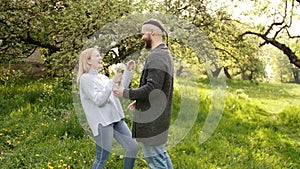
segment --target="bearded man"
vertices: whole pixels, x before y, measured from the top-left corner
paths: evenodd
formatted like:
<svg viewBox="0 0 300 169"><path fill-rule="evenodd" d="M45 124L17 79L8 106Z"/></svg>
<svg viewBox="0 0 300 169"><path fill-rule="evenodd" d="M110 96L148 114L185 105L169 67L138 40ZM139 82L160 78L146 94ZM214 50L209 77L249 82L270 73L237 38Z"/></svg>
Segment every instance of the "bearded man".
<svg viewBox="0 0 300 169"><path fill-rule="evenodd" d="M154 19L150 19L143 24L141 33L142 35L142 39L145 43L145 48L151 51L150 55L147 57L140 80L139 88L131 89L133 88L126 89L122 88L114 89L114 93L117 97L121 98L121 97L133 100L135 101L127 107L134 111L133 123L132 130L132 135L137 141L142 143L145 158L148 164L151 169L172 169L172 163L169 155L165 149L165 143L167 142L168 134L172 112L173 86L173 81L174 67L172 57L167 45L163 41L163 35L165 32L167 40L168 35L161 21Z"/></svg>

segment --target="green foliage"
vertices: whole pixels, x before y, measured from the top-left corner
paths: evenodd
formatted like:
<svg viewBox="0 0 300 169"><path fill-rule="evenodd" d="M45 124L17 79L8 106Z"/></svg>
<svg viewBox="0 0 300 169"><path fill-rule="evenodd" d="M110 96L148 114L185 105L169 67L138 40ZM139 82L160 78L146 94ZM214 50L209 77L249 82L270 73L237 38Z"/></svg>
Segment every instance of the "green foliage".
<svg viewBox="0 0 300 169"><path fill-rule="evenodd" d="M0 54L1 56L0 63L6 63L13 60L28 57L35 49L39 49L45 62L48 74L52 77L57 76L63 76L68 78L72 77L71 72L75 66L79 52L83 47L83 45L87 40L92 35L105 24L128 14L131 10L130 1L122 1L116 0L112 1L92 0L94 1L72 0L58 0L54 1L46 0L31 1L31 0L18 1L4 0L0 6L0 11L1 15L0 20L0 39L1 43L0 48Z"/></svg>
<svg viewBox="0 0 300 169"><path fill-rule="evenodd" d="M0 63L7 63L12 60L27 57L37 49L40 51L45 62L46 70L49 76L54 77L64 77L70 82L73 76L72 72L76 64L79 53L92 35L105 25L120 18L125 17L131 14L150 12L156 12L178 16L178 18L186 20L192 23L206 34L215 48L222 62L220 66L225 67L228 72L233 78L237 78L253 80L260 80L264 78L265 74L265 64L261 59L257 44L261 42L256 38L249 38L242 41L237 40L240 34L249 29L249 25L232 19L232 16L226 11L226 7L219 6L215 1L205 0L198 1L194 0L186 1L181 1L175 0L158 3L154 0L147 1L143 0L137 1L123 1L117 0L109 1L91 0L93 1L77 0L60 0L52 1L46 0L32 1L28 0L20 1L15 1L5 0L1 3L0 10L1 15L0 20L0 56L1 54ZM105 51L105 68L114 63L122 62L135 52L141 50L143 44L138 36L127 37L113 46L105 45L109 51ZM195 61L195 56L190 54L188 47L183 44L178 47L173 47L173 52L177 54L184 54L184 58L179 60L183 63L177 63L178 70L184 67L191 67L200 61ZM269 10L270 1L256 2L254 4L257 9L253 11L256 16L267 14L270 18L276 14ZM297 56L297 40L288 40L291 42L285 42L294 50ZM283 70L279 76L289 76L289 71ZM256 29L260 31L267 30L261 23ZM177 46L176 42L171 35L170 42ZM201 69L195 72L206 75L205 71ZM282 81L291 81L288 77ZM113 48L117 49L118 52L114 52ZM281 66L276 69L285 69ZM280 37L285 41L288 39Z"/></svg>
<svg viewBox="0 0 300 169"><path fill-rule="evenodd" d="M201 131L209 110L211 87L208 79L199 79L198 84L198 89L191 88L186 90L198 91L200 99L198 116L193 127L184 139L169 151L175 169L222 168L299 168L299 158L300 108L298 102L300 98L299 85L291 84L280 84L254 83L247 81L227 81L228 86L223 116L218 127L211 137L204 144L199 144L199 135ZM61 79L51 80L30 80L26 79L8 86L0 86L0 161L0 168L91 168L95 154L94 144L90 137L86 134L80 125L73 107L70 86L61 85ZM122 168L123 162L123 157L117 154L112 154L107 164L107 168ZM173 121L177 118L181 105L180 88L175 87ZM138 158L135 168L148 168L145 160ZM131 120L126 119L129 125Z"/></svg>
<svg viewBox="0 0 300 169"><path fill-rule="evenodd" d="M222 66L226 67L234 75L238 75L242 74L242 78L247 79L260 77L262 73L262 66L257 58L256 48L247 41L243 42L236 42L237 35L245 28L240 28L230 17L223 8L215 8L213 2L209 0L195 1L179 1L175 0L158 3L154 1L123 1L117 0L109 1L91 0L93 1L75 0L60 0L52 1L46 0L32 1L28 0L20 1L15 1L5 0L1 3L0 10L1 14L0 55L6 57L1 57L0 63L6 63L17 58L28 57L36 48L40 51L45 62L46 70L49 76L54 77L65 77L70 80L72 77L72 71L76 64L78 56L84 45L92 35L105 25L115 20L129 15L129 14L148 11L174 15L182 19L189 21L204 32L209 38L215 46L222 61ZM105 61L105 68L114 63L121 62L129 56L142 48L143 44L140 40L140 37L129 37L110 47L118 49L118 53L115 53L111 50L104 53L107 59ZM185 55L183 62L191 62L193 59L193 64L198 63L193 55ZM183 46L174 48L174 53L178 53L190 50ZM200 72L205 75L205 71L201 70ZM188 63L185 67L191 67ZM174 44L177 42L170 39ZM187 54L190 52L183 52Z"/></svg>
<svg viewBox="0 0 300 169"><path fill-rule="evenodd" d="M4 66L0 66L0 84L8 85L14 83L19 80L20 80L20 79L23 74L23 72L19 70L13 70L15 69L11 68L11 64L9 63L7 68L4 68Z"/></svg>

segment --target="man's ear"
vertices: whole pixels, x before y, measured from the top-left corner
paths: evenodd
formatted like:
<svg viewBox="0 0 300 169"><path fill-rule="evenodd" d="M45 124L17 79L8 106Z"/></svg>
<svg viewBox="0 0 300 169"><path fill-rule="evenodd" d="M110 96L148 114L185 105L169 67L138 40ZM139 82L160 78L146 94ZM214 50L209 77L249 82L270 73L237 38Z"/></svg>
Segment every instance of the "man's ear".
<svg viewBox="0 0 300 169"><path fill-rule="evenodd" d="M152 28L151 30L151 36L154 36L155 34L154 30Z"/></svg>

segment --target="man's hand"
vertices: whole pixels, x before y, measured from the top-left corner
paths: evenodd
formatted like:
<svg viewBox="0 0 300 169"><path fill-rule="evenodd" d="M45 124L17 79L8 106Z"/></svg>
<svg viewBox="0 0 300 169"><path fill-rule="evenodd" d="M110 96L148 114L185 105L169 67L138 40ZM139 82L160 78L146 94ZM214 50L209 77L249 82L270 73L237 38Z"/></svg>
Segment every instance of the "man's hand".
<svg viewBox="0 0 300 169"><path fill-rule="evenodd" d="M136 101L134 101L130 104L129 104L127 108L132 111L135 109L136 105Z"/></svg>
<svg viewBox="0 0 300 169"><path fill-rule="evenodd" d="M118 87L120 88L114 88L113 91L114 95L119 98L122 98L123 96L124 88L122 87Z"/></svg>

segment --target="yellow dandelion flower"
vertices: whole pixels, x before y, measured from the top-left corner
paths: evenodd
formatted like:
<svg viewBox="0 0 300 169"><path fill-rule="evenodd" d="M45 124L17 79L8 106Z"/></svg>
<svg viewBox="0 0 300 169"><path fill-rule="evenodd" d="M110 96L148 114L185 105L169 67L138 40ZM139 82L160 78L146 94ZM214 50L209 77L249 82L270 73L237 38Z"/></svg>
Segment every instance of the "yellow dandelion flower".
<svg viewBox="0 0 300 169"><path fill-rule="evenodd" d="M51 162L49 162L47 163L48 169L53 169L55 167L51 166Z"/></svg>
<svg viewBox="0 0 300 169"><path fill-rule="evenodd" d="M35 154L36 158L37 157L41 156L39 154Z"/></svg>
<svg viewBox="0 0 300 169"><path fill-rule="evenodd" d="M10 145L12 144L12 141L10 140L5 141Z"/></svg>
<svg viewBox="0 0 300 169"><path fill-rule="evenodd" d="M63 164L64 167L67 167L67 164Z"/></svg>
<svg viewBox="0 0 300 169"><path fill-rule="evenodd" d="M76 152L78 151L73 151L74 154L78 153Z"/></svg>
<svg viewBox="0 0 300 169"><path fill-rule="evenodd" d="M60 163L64 162L62 161L64 160L60 160Z"/></svg>
<svg viewBox="0 0 300 169"><path fill-rule="evenodd" d="M4 133L0 133L0 136L4 135L2 134Z"/></svg>
<svg viewBox="0 0 300 169"><path fill-rule="evenodd" d="M70 160L73 158L71 157L67 158Z"/></svg>

